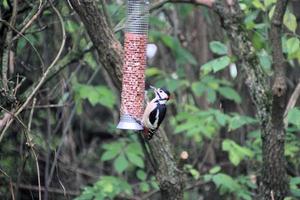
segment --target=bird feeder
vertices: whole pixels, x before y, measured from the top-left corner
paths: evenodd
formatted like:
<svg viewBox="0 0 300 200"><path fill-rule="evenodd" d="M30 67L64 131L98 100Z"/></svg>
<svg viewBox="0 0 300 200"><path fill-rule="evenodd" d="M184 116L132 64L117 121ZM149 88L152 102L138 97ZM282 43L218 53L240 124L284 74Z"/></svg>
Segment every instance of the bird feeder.
<svg viewBox="0 0 300 200"><path fill-rule="evenodd" d="M122 84L121 101L121 107L120 111L121 115L119 124L118 124L117 128L121 129L136 130L142 130L143 128L140 122L142 118L144 108L145 82L146 53L147 40L148 36L149 7L149 0L128 0L127 11L127 19L126 24L125 35L124 50L125 50L123 66L122 68L123 74Z"/></svg>

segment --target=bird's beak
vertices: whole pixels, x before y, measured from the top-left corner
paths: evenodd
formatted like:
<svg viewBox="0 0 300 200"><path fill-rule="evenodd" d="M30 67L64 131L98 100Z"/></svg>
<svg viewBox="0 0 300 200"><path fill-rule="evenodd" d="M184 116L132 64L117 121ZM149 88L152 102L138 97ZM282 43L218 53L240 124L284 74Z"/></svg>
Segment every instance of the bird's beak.
<svg viewBox="0 0 300 200"><path fill-rule="evenodd" d="M150 85L149 87L154 90L156 90L156 88L154 86Z"/></svg>

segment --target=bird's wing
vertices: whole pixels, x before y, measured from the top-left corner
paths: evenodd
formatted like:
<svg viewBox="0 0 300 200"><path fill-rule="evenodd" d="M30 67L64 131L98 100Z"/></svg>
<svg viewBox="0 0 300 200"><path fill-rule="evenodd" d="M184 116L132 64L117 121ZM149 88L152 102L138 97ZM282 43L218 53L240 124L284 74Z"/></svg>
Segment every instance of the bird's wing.
<svg viewBox="0 0 300 200"><path fill-rule="evenodd" d="M157 129L159 127L163 120L165 116L167 109L166 105L164 104L159 104L158 107L159 112L160 110L159 115L158 119L159 119L157 123L159 123L157 125Z"/></svg>
<svg viewBox="0 0 300 200"><path fill-rule="evenodd" d="M157 116L158 108L155 109L151 111L153 112L150 112L149 116L149 120L152 125L156 124L155 123L155 119L157 119L156 114Z"/></svg>

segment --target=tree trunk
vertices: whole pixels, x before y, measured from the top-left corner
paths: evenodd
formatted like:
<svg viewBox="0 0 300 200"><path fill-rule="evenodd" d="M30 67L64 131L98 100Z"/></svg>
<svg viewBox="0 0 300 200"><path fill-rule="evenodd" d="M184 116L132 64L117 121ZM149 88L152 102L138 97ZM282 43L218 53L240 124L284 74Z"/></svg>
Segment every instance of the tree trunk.
<svg viewBox="0 0 300 200"><path fill-rule="evenodd" d="M281 44L281 26L283 15L285 11L287 2L286 0L278 0L272 21L272 29L270 35L273 50L272 54L273 58L273 65L275 73L274 82L272 88L268 85L268 79L260 67L259 62L247 33L242 24L244 17L237 2L230 5L224 2L215 2L212 7L220 17L224 28L230 38L233 54L237 56L238 60L238 64L242 67L243 74L246 78L246 83L249 89L252 100L257 110L257 116L260 122L262 143L263 163L261 176L262 181L259 187L259 199L268 200L283 200L288 193L288 182L285 167L284 147L285 133L283 122L283 116L285 109L285 100L286 88L284 64L284 59ZM279 11L282 16L277 16Z"/></svg>

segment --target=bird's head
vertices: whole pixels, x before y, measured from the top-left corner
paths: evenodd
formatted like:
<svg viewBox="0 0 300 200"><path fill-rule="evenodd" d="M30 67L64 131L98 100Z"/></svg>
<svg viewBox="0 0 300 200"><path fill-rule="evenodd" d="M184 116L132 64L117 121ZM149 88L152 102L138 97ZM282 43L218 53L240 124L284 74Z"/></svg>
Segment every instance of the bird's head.
<svg viewBox="0 0 300 200"><path fill-rule="evenodd" d="M154 90L155 96L155 98L161 101L168 101L170 98L170 92L165 88L156 88L152 86L149 86Z"/></svg>

